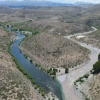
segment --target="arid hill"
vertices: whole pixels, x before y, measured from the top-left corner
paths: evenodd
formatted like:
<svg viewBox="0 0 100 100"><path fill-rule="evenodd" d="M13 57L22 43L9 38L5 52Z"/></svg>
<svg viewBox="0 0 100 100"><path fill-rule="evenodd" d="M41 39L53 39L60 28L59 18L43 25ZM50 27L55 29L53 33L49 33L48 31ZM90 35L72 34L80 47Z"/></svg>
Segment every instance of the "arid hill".
<svg viewBox="0 0 100 100"><path fill-rule="evenodd" d="M100 30L97 30L97 31L87 35L85 35L86 37L81 39L77 39L77 41L83 42L88 44L92 44L92 45L97 47L100 48Z"/></svg>
<svg viewBox="0 0 100 100"><path fill-rule="evenodd" d="M100 89L100 74L97 74L99 75L95 75L93 78L93 76L91 77L83 83L82 84L80 87L81 91L87 96L91 97L92 99L93 100L99 100L100 98L100 91L99 93Z"/></svg>
<svg viewBox="0 0 100 100"><path fill-rule="evenodd" d="M4 29L0 27L0 100L9 100L7 99L16 100L30 100L28 99L33 100L44 100L40 94L39 94L37 90L35 90L31 83L17 68L10 55L9 53L8 55L7 49L8 45L7 47L7 43L11 42L9 41L11 40L15 37L12 33L6 32L3 30Z"/></svg>
<svg viewBox="0 0 100 100"><path fill-rule="evenodd" d="M86 13L83 13L86 9L79 7L37 7L39 8L35 7L27 8L17 9L6 8L2 7L4 8L0 9L0 22L6 22L10 24L10 22L12 23L17 22L15 23L21 22L19 23L31 20L31 22L24 25L17 26L16 28L21 28L19 27L34 29L32 30L36 30L48 33L56 35L67 35L79 32L82 32L90 30L91 28L85 24L84 20L87 20L88 17L85 16ZM6 9L9 11L7 12L6 13ZM86 17L86 19L83 18ZM4 14L3 12L4 10Z"/></svg>
<svg viewBox="0 0 100 100"><path fill-rule="evenodd" d="M89 50L80 46L75 43L74 43L69 40L65 39L62 37L52 35L45 33L41 33L35 36L31 36L27 38L22 42L20 47L23 53L27 55L32 59L33 59L33 61L42 65L43 67L49 69L47 68L52 68L55 67L53 68L69 67L70 68L82 63L86 61L87 61L88 57L88 55L90 52Z"/></svg>

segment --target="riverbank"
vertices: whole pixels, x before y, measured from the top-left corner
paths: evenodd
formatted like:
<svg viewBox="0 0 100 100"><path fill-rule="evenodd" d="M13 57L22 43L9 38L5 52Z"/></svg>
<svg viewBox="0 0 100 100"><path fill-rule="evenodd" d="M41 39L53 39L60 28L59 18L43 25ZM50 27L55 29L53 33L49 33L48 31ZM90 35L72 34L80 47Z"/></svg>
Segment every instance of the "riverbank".
<svg viewBox="0 0 100 100"><path fill-rule="evenodd" d="M98 57L99 52L100 54L100 49L97 48L92 46L93 45L88 45L84 43L76 42L78 41L73 40L73 41L86 48L90 50L91 51L91 55L90 53L89 57L91 60L82 66L77 69L76 69L72 71L67 74L67 77L64 82L61 83L62 87L63 87L63 91L65 95L66 100L81 100L83 99L79 97L81 96L80 94L77 95L74 90L74 84L75 80L76 80L80 77L84 75L90 71L93 67L93 64L97 61ZM84 34L88 34L93 32L97 30L97 29L94 28L94 30L89 32L84 33L86 32L83 33ZM66 38L70 39L73 35L69 36L67 37L66 35ZM82 33L78 33L81 34L82 34ZM80 96L77 96L79 95L80 95ZM64 76L63 77L64 79Z"/></svg>
<svg viewBox="0 0 100 100"><path fill-rule="evenodd" d="M23 69L27 70L31 68L31 70L27 72L30 73L33 78L34 76L34 78L36 81L36 83L40 84L40 81L36 79L38 79L38 77L41 81L41 85L39 86L42 86L47 89L46 91L48 91L49 88L51 91L51 92L56 91L53 93L52 94L58 94L56 95L58 96L53 95L55 96L53 98L51 94L51 96L51 97L48 98L49 100L49 98L56 99L58 100L57 96L60 97L58 98L62 98L62 90L60 90L61 86L62 85L58 84L59 83L55 80L54 80L41 71L36 68L35 67L32 63L31 65L31 62L28 60L21 54L20 53L18 49L19 45L21 40L24 40L22 38L23 36L21 34L19 34L18 35L19 38L20 36L21 35L21 38L17 39L19 40L14 41L13 45L11 47L12 52L14 56L15 56L19 64L21 63L22 68L24 65L25 68ZM21 59L18 58L18 60L17 58L18 56L16 55L20 55L20 57ZM24 63L19 62L21 61L23 62L23 60L22 59L25 58L23 59L25 60ZM27 66L25 65L29 64L28 67L28 69L26 69ZM47 99L48 96L46 95L45 94L46 98ZM38 76L40 73L42 75ZM51 83L49 85L49 82L53 82ZM47 87L49 86L52 88ZM53 89L54 89L56 90L52 90ZM15 50L15 54L14 52ZM37 76L36 75L37 73ZM46 78L43 78L44 77ZM45 83L47 84L44 84ZM57 90L57 93L56 92Z"/></svg>
<svg viewBox="0 0 100 100"><path fill-rule="evenodd" d="M15 39L15 34L12 33L4 30L4 29L0 27L0 100L16 100L14 99L19 100L23 100L23 99L27 100L31 99L29 100L44 100L42 96L39 94L37 90L35 90L29 79L26 78L18 69L16 65L13 60L12 56L8 53L8 43L13 40L14 37ZM6 34L3 34L4 33Z"/></svg>

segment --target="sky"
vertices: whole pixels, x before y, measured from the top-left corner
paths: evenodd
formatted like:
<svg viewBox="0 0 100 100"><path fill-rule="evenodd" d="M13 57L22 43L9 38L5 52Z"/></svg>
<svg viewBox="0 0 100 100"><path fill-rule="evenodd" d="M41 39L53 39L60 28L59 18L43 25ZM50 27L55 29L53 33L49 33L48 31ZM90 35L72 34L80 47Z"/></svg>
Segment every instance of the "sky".
<svg viewBox="0 0 100 100"><path fill-rule="evenodd" d="M56 2L65 3L72 3L79 2L83 2L96 3L100 3L100 0L45 0L48 1ZM5 0L0 0L0 1L4 1ZM23 0L19 0L17 1L21 1ZM44 0L42 0L42 1L43 1Z"/></svg>
<svg viewBox="0 0 100 100"><path fill-rule="evenodd" d="M100 3L100 0L48 0L51 1L59 2L66 3L72 3L79 2L83 2L96 3Z"/></svg>

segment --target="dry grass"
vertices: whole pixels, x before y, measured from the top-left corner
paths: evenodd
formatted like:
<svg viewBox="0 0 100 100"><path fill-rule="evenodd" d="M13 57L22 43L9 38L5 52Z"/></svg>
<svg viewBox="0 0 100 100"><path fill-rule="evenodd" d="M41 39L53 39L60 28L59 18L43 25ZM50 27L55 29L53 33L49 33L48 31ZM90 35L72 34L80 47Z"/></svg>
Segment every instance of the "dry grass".
<svg viewBox="0 0 100 100"><path fill-rule="evenodd" d="M59 21L60 20L56 17L53 17L49 19L45 19L36 21L32 21L31 23L25 25L19 26L23 28L24 28L28 27L27 28L40 31L41 32L50 33L48 34L57 35L67 35L76 33L81 32L83 32L89 30L90 28L85 25L81 24L77 23L79 24L75 23L66 23Z"/></svg>
<svg viewBox="0 0 100 100"><path fill-rule="evenodd" d="M35 90L30 81L20 72L19 71L16 67L15 63L13 62L12 57L8 54L7 49L7 42L8 44L13 37L14 37L12 33L6 32L2 30L1 29L3 28L0 28L0 36L1 34L0 39L0 100L43 100L42 96L39 94L37 90Z"/></svg>
<svg viewBox="0 0 100 100"><path fill-rule="evenodd" d="M80 19L83 17L84 19L84 13L83 16L81 12L85 9L78 7L38 7L37 9L33 7L34 8L29 9L25 8L26 9L14 9L8 8L8 9L3 7L3 8L0 9L0 22L23 22L31 20L33 21L30 23L28 23L24 25L17 26L16 28L21 28L19 27L27 28L40 31L45 32L50 34L59 35L66 35L73 34L78 32L82 32L90 30L90 27L84 24L86 23L83 23L83 19Z"/></svg>
<svg viewBox="0 0 100 100"><path fill-rule="evenodd" d="M100 74L96 75L93 76L95 77L92 76L86 81L85 82L81 84L80 90L86 95L86 97L92 98L92 100L100 100Z"/></svg>
<svg viewBox="0 0 100 100"><path fill-rule="evenodd" d="M100 47L100 30L97 31L92 33L84 36L86 36L86 38L78 39L75 38L76 40L84 43L91 44L94 46L98 47L99 49Z"/></svg>
<svg viewBox="0 0 100 100"><path fill-rule="evenodd" d="M88 53L91 52L85 48L84 48L80 46L75 43L74 43L69 40L65 39L62 37L52 35L44 33L40 33L40 34L26 38L22 43L20 48L21 48L23 53L27 55L31 58L36 62L41 64L43 67L48 68L54 67L57 68L66 67L68 66L70 68L82 63L86 61L87 61L88 57Z"/></svg>

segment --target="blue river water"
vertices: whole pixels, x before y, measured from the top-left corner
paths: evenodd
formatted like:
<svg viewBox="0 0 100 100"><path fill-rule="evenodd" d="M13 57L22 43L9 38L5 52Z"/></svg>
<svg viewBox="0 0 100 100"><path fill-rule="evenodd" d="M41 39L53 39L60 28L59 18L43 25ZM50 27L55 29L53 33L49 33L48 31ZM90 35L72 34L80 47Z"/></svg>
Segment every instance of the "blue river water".
<svg viewBox="0 0 100 100"><path fill-rule="evenodd" d="M56 80L55 80L48 75L37 68L36 68L34 64L31 64L29 60L24 57L22 53L20 53L19 46L19 45L23 38L25 38L25 36L19 33L16 33L17 36L20 37L19 39L14 41L11 46L10 49L11 47L11 51L14 56L17 60L18 62L21 66L23 68L30 74L39 86L43 88L46 93L50 92L50 91L54 93L60 100L65 100L64 94L63 93L61 84ZM10 29L7 29L6 27L6 29L10 31Z"/></svg>

